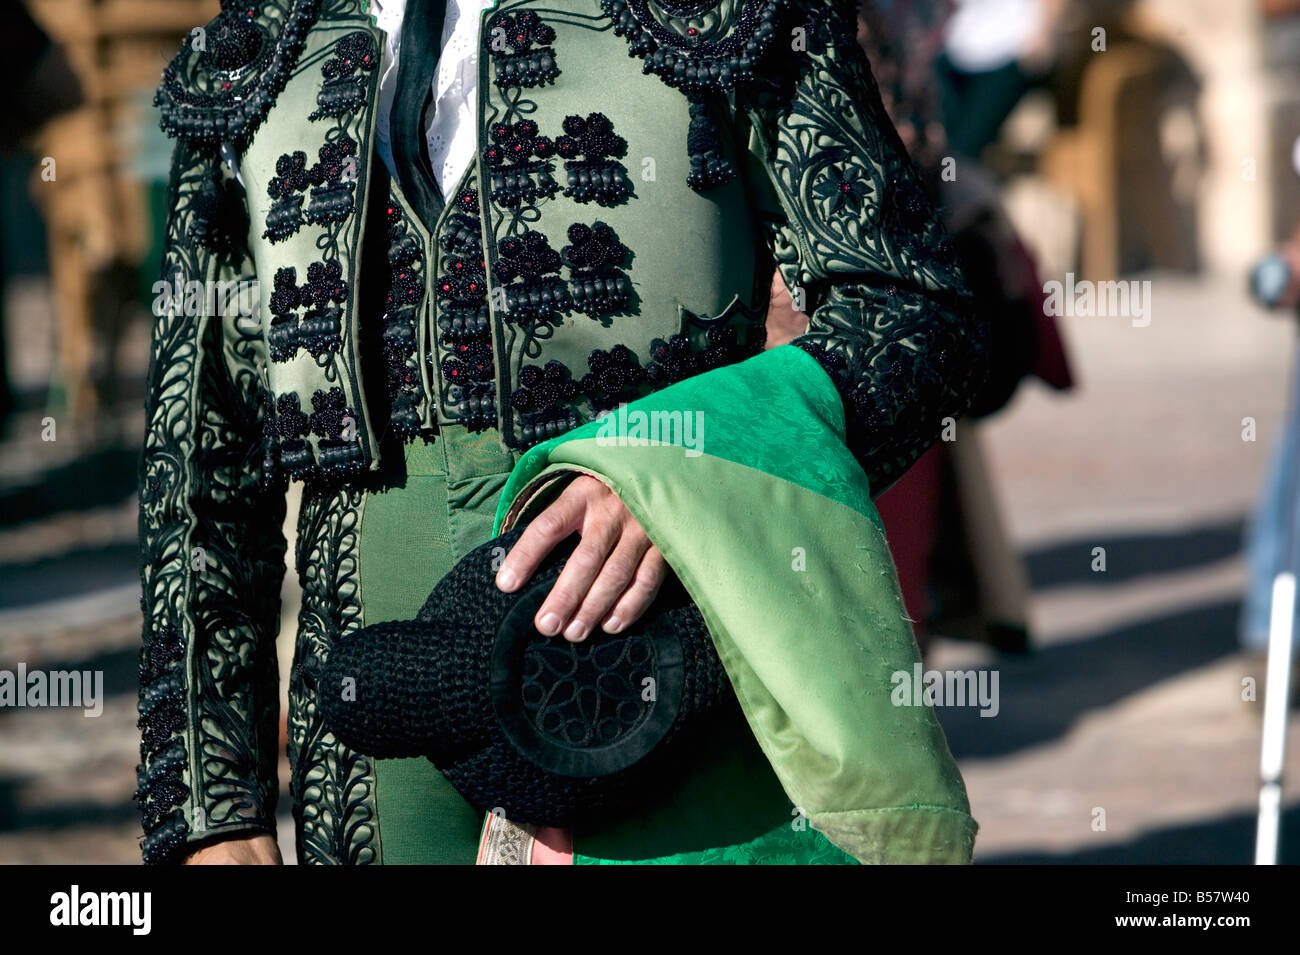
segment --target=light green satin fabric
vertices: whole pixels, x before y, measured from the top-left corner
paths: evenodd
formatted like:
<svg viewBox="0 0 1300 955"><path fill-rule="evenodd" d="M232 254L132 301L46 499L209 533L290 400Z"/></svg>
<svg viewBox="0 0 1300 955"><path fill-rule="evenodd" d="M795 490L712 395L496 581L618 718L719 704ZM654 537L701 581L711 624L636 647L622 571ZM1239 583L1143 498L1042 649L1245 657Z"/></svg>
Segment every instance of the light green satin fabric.
<svg viewBox="0 0 1300 955"><path fill-rule="evenodd" d="M892 704L892 673L910 670L919 659L866 477L845 446L842 406L830 381L811 356L785 345L735 366L706 373L628 405L628 411L699 413L704 427L700 454L687 454L681 442L642 446L610 439L618 420L593 422L530 451L520 460L503 491L496 518L498 532L514 520L531 493L559 471L579 469L599 477L619 495L683 582L708 624L752 731L790 799L837 846L866 863L968 863L976 830L961 777L932 708Z"/></svg>

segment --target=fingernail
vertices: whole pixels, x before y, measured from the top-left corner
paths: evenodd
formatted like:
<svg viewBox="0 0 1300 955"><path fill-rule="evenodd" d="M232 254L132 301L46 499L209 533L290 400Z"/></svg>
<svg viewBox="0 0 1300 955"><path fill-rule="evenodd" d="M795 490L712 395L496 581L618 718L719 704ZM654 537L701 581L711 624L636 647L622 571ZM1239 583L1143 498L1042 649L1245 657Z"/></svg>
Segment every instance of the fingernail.
<svg viewBox="0 0 1300 955"><path fill-rule="evenodd" d="M603 629L608 633L612 634L618 632L622 626L621 620L615 616L608 619L604 625Z"/></svg>
<svg viewBox="0 0 1300 955"><path fill-rule="evenodd" d="M503 567L497 578L497 585L499 589L507 592L513 590L517 582L517 578L513 571Z"/></svg>
<svg viewBox="0 0 1300 955"><path fill-rule="evenodd" d="M575 619L565 631L565 635L566 639L575 642L581 641L585 636L587 631L587 626L583 621Z"/></svg>
<svg viewBox="0 0 1300 955"><path fill-rule="evenodd" d="M554 613L547 613L542 618L538 629L544 634L549 635L555 635L560 631L561 619Z"/></svg>

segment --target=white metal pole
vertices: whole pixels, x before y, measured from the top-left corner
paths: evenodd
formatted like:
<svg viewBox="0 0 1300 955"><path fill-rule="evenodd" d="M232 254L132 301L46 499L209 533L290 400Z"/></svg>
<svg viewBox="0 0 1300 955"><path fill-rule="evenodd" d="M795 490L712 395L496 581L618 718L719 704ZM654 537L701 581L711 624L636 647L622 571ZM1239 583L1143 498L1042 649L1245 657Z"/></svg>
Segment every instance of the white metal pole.
<svg viewBox="0 0 1300 955"><path fill-rule="evenodd" d="M1300 559L1300 472L1299 450L1284 465L1282 512L1282 565L1272 585L1264 715L1262 723L1259 808L1255 857L1256 865L1275 865L1278 857L1290 672L1295 633L1297 577ZM1284 427L1300 429L1300 358L1298 354L1291 385L1290 408ZM1300 441L1292 446L1300 449Z"/></svg>
<svg viewBox="0 0 1300 955"><path fill-rule="evenodd" d="M1261 783L1255 861L1256 865L1274 865L1277 861L1278 847L1290 669L1296 605L1296 575L1287 569L1275 578L1272 590L1260 771Z"/></svg>

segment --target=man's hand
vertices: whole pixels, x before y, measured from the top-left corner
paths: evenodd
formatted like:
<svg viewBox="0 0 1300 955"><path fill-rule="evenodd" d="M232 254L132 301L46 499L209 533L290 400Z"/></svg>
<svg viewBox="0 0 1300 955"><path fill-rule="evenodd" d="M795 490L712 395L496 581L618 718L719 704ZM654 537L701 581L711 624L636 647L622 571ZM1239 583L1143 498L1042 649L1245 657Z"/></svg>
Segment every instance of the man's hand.
<svg viewBox="0 0 1300 955"><path fill-rule="evenodd" d="M505 558L495 581L502 592L514 592L530 578L547 554L576 530L582 538L535 616L534 624L541 633L553 636L563 632L567 640L577 642L586 638L598 624L606 633L617 633L640 618L657 596L668 570L665 560L615 494L597 479L583 474L572 481L559 497L529 524Z"/></svg>
<svg viewBox="0 0 1300 955"><path fill-rule="evenodd" d="M274 838L267 834L252 835L227 839L200 848L187 857L184 864L189 865L279 865L283 864L279 848Z"/></svg>

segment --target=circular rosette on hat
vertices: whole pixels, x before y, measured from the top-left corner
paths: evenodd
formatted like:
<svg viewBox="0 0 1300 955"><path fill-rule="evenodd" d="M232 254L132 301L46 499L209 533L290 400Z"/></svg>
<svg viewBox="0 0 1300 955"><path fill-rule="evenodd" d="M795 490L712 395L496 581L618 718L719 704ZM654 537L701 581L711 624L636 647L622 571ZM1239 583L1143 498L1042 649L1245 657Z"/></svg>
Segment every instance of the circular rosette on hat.
<svg viewBox="0 0 1300 955"><path fill-rule="evenodd" d="M679 586L668 587L639 622L616 635L598 632L579 644L537 632L532 622L577 542L576 536L554 551L523 589L508 595L495 587L495 569L521 533L515 530L474 549L437 585L415 620L373 624L341 639L330 652L319 696L326 725L344 744L361 753L380 758L427 756L470 804L502 812L514 822L561 826L603 818L660 787L670 787L692 748L716 719L737 714L738 705L703 619Z"/></svg>

